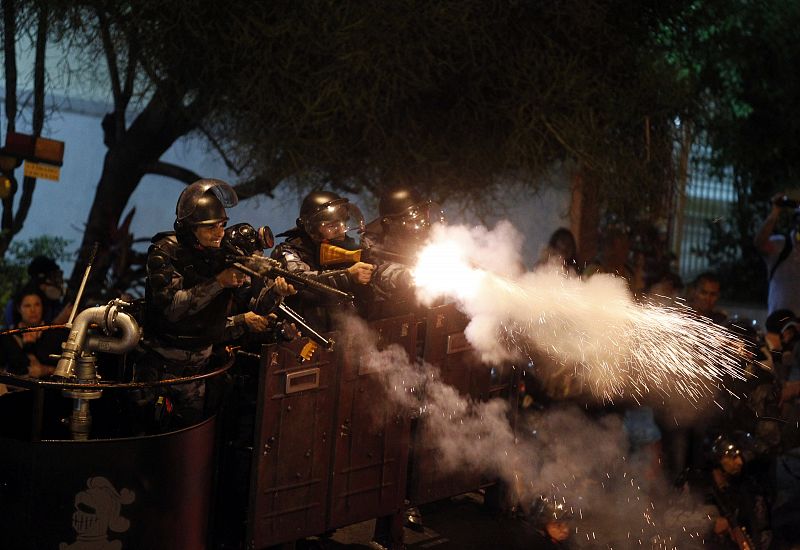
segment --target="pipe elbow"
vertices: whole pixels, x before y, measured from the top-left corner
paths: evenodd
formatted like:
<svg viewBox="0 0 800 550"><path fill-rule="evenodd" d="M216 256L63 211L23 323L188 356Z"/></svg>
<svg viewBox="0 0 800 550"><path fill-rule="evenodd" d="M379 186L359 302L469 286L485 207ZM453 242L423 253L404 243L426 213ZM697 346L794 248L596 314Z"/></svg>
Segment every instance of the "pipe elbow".
<svg viewBox="0 0 800 550"><path fill-rule="evenodd" d="M89 351L95 351L116 354L123 354L132 349L138 344L141 338L141 328L134 318L126 312L118 311L109 329L113 330L120 333L119 335L105 336L99 336L91 335L87 337L85 349Z"/></svg>

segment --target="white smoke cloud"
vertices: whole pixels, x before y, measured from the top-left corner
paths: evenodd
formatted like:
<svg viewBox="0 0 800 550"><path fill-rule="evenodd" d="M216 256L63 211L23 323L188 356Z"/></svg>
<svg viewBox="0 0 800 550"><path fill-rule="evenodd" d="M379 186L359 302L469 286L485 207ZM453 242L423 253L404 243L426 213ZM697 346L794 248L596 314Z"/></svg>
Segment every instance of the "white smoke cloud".
<svg viewBox="0 0 800 550"><path fill-rule="evenodd" d="M729 333L682 310L633 302L623 279L598 274L587 281L565 275L559 266L526 274L520 254L521 235L505 221L493 229L437 226L414 271L419 300L429 304L443 297L453 299L470 320L464 333L484 362L498 364L537 356L537 368L549 368L563 376L572 374L597 396L608 400L626 394L640 400L653 389L662 401L678 394L684 406L711 392L722 377L739 375L740 342ZM417 442L436 455L438 464L448 470L477 472L500 479L509 487L511 503L526 511L541 494L559 500L575 511L576 533L590 542L604 541L613 547L647 545L657 538L663 548L674 546L688 534L700 541L697 513L670 514L670 504L661 496L671 494L659 471L653 471L653 455L633 449L621 416L608 413L595 418L571 404L520 418L514 427L507 400L476 402L441 381L436 367L412 361L398 345L378 350L377 339L361 320L349 319L345 330L359 346L354 352L368 369L382 374L388 405L415 411L419 417ZM683 502L684 511L693 508Z"/></svg>
<svg viewBox="0 0 800 550"><path fill-rule="evenodd" d="M452 298L471 320L465 334L486 362L499 363L530 354L533 349L547 355L559 364L570 366L597 395L607 399L614 399L626 394L637 399L653 390L686 394L695 399L713 392L715 383L726 376L741 377L741 343L733 334L684 309L635 303L623 278L600 274L584 280L566 275L558 268L522 273L519 253L521 237L508 222L501 222L493 229L458 226L437 226L428 245L420 254L414 273L418 297L425 304L442 297Z"/></svg>
<svg viewBox="0 0 800 550"><path fill-rule="evenodd" d="M440 380L437 367L412 360L400 346L391 345L379 350L377 336L361 319L344 318L343 329L355 346L351 351L365 369L382 377L387 406L416 411L419 419L416 443L424 446L416 452L433 452L444 471L469 471L501 479L509 489L510 504L520 506L523 512L531 513L532 503L542 495L559 500L573 510L575 535L594 541L614 542L613 547L627 547L631 540L642 539L643 543L655 536L666 541L685 536L683 528L698 514L685 514L679 525L657 525L653 517L666 515L667 503L652 496L664 490L664 480L647 478L647 461L630 452L630 443L621 416L609 413L594 419L574 405L561 406L549 411L523 415L513 427L508 401L496 399L485 402L474 401Z"/></svg>

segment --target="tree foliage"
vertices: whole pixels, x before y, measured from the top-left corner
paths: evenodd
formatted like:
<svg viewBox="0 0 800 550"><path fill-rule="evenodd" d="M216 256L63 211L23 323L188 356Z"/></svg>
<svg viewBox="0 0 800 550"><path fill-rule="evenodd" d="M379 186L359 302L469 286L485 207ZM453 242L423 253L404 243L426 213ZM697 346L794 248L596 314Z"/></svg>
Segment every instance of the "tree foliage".
<svg viewBox="0 0 800 550"><path fill-rule="evenodd" d="M223 107L216 112L209 126L226 139L233 155L253 174L277 172L317 182L329 182L346 190L378 192L383 185L398 181L421 183L441 196L468 194L480 203L486 188L511 177L536 185L538 175L560 162L574 163L589 173L609 204L622 208L660 198L672 180L672 119L685 110L685 96L655 39L660 21L681 10L679 3L609 1L525 2L486 2L481 0L426 2L410 0L398 2L348 3L320 1L259 5L253 17L242 19L242 35L250 41L248 70L237 73ZM646 195L636 192L644 187L652 191Z"/></svg>
<svg viewBox="0 0 800 550"><path fill-rule="evenodd" d="M800 19L800 4L792 0L775 0L752 2L745 0L728 1L706 0L695 4L687 13L687 23L692 26L693 32L674 32L668 40L673 59L695 95L701 98L693 117L706 135L719 167L734 167L738 176L750 180L759 194L770 193L772 189L800 185L800 125L800 76L797 71L800 60L800 43L796 40Z"/></svg>
<svg viewBox="0 0 800 550"><path fill-rule="evenodd" d="M712 234L709 248L702 252L723 274L729 294L738 298L762 301L765 293L765 269L752 243L753 236L769 210L768 199L776 191L800 188L800 77L797 72L800 61L800 44L796 39L800 21L800 4L792 0L747 1L704 0L695 2L685 13L686 28L668 27L661 37L671 53L669 58L698 101L690 116L699 129L698 135L710 146L713 163L720 175L725 169L732 173L736 199L728 219L709 221Z"/></svg>
<svg viewBox="0 0 800 550"><path fill-rule="evenodd" d="M746 18L715 26L714 19L725 12L720 0L635 1L631 0L514 0L491 2L476 0L340 2L332 0L277 1L273 2L186 0L167 2L159 0L39 0L51 7L51 38L79 52L95 68L102 59L115 106L103 122L108 151L81 249L87 251L96 240L106 251L129 198L145 173L159 173L190 182L196 176L190 167L169 166L159 158L177 138L192 132L203 134L237 176L241 196L272 192L277 185L324 186L352 192L379 192L383 186L401 181L424 185L436 198L465 197L480 206L511 178L536 188L537 176L557 163L579 169L596 188L594 194L622 216L661 204L673 180L673 122L676 117L690 119L714 132L722 113L746 113L719 98L721 91L749 83L731 78L722 59L740 30L749 28ZM79 260L72 281L76 282L83 267Z"/></svg>

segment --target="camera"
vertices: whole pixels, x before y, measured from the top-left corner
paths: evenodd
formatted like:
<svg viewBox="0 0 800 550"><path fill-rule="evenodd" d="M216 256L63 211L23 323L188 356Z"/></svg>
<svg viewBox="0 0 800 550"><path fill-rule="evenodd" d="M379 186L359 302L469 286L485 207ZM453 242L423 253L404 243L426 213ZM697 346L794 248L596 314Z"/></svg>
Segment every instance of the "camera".
<svg viewBox="0 0 800 550"><path fill-rule="evenodd" d="M784 208L797 208L800 206L800 202L796 200L784 195L775 202L776 206Z"/></svg>

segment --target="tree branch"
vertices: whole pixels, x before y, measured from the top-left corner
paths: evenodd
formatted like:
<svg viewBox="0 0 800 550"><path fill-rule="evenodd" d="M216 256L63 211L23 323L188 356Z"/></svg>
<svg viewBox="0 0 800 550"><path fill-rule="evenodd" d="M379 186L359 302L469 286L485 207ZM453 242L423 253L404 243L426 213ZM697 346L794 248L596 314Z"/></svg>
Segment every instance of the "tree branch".
<svg viewBox="0 0 800 550"><path fill-rule="evenodd" d="M114 48L109 29L109 22L102 10L99 7L96 11L102 43L105 54L111 82L115 106L117 106L121 100L122 96L117 57Z"/></svg>
<svg viewBox="0 0 800 550"><path fill-rule="evenodd" d="M227 168L238 175L241 173L241 169L236 166L231 159L229 159L221 143L201 124L197 127L211 144L212 146L220 155Z"/></svg>
<svg viewBox="0 0 800 550"><path fill-rule="evenodd" d="M114 138L117 142L121 140L124 134L126 126L125 121L125 114L127 106L127 100L124 95L121 86L119 72L118 62L110 32L110 21L99 7L96 11L100 34L107 63L111 84L114 103Z"/></svg>
<svg viewBox="0 0 800 550"><path fill-rule="evenodd" d="M253 197L261 194L274 199L274 190L283 178L271 178L266 176L260 175L243 182L238 183L234 188L239 199L241 200Z"/></svg>
<svg viewBox="0 0 800 550"><path fill-rule="evenodd" d="M136 68L138 64L139 46L137 38L133 36L129 36L128 58L126 67L125 82L122 91L122 95L126 108L133 93L136 72Z"/></svg>
<svg viewBox="0 0 800 550"><path fill-rule="evenodd" d="M33 95L34 101L32 122L33 136L40 136L43 128L45 104L45 79L46 51L48 28L48 10L46 4L41 4L39 8L35 50L34 79L34 86ZM32 198L36 184L36 178L24 176L22 193L17 211L14 216L11 236L16 235L22 228L27 217L32 202Z"/></svg>
<svg viewBox="0 0 800 550"><path fill-rule="evenodd" d="M586 167L592 170L596 169L595 163L590 155L586 154L571 146L555 128L551 125L549 121L544 120L543 123L552 136L570 153L578 160L585 164Z"/></svg>
<svg viewBox="0 0 800 550"><path fill-rule="evenodd" d="M140 167L147 174L153 174L168 177L189 184L201 178L202 177L190 170L173 164L161 161L157 161Z"/></svg>
<svg viewBox="0 0 800 550"><path fill-rule="evenodd" d="M4 49L5 91L5 111L7 119L7 133L15 131L15 125L17 110L17 74L15 45L16 35L16 6L14 0L3 0L2 4L4 29L4 38L3 45ZM12 189L8 196L2 199L2 214L0 214L0 255L4 255L12 238L14 195L16 191L16 181L12 170L7 175L11 181Z"/></svg>
<svg viewBox="0 0 800 550"><path fill-rule="evenodd" d="M7 132L11 132L15 131L15 125L17 110L17 73L15 43L17 31L16 28L16 6L14 0L3 0L2 4L3 8L4 29L5 95L5 111L7 119Z"/></svg>

